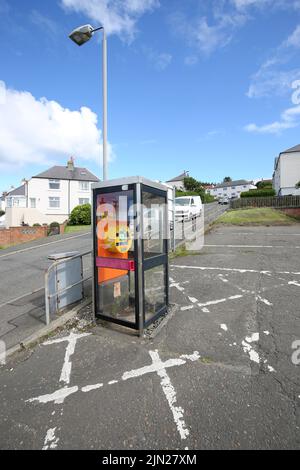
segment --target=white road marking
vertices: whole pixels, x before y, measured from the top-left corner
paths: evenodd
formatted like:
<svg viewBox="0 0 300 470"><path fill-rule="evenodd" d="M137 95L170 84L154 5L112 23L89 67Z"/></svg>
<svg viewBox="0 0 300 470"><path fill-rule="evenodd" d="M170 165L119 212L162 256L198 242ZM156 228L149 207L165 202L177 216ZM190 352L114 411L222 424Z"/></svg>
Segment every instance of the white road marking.
<svg viewBox="0 0 300 470"><path fill-rule="evenodd" d="M35 249L54 244L61 243L68 240L79 238L84 236L91 235L90 232L88 232L86 233L70 237L68 237L58 240L50 242L45 243L43 244L37 245L23 249L14 251L12 252L1 255L0 254L0 258L2 258L6 257L25 252L35 250Z"/></svg>
<svg viewBox="0 0 300 470"><path fill-rule="evenodd" d="M257 332L253 333L252 334L250 337L246 337L245 340L249 343L255 342L259 341L259 333Z"/></svg>
<svg viewBox="0 0 300 470"><path fill-rule="evenodd" d="M242 298L244 296L242 295L234 295L227 298L218 299L218 300L209 301L205 303L198 303L199 308L200 307L204 307L212 305L217 305L215 304L223 303L229 300L233 300Z"/></svg>
<svg viewBox="0 0 300 470"><path fill-rule="evenodd" d="M193 297L188 297L189 301L193 303L197 303L198 301L199 300Z"/></svg>
<svg viewBox="0 0 300 470"><path fill-rule="evenodd" d="M264 298L259 295L256 295L256 300L258 300L264 303L269 306L272 306L273 304L271 302Z"/></svg>
<svg viewBox="0 0 300 470"><path fill-rule="evenodd" d="M165 363L162 362L157 351L149 351L153 364L157 368L157 373L161 379L161 385L166 398L173 416L174 421L176 425L178 431L182 440L184 440L189 436L189 431L185 423L184 418L184 409L181 407L176 405L177 401L176 392L167 373L166 369L164 366Z"/></svg>
<svg viewBox="0 0 300 470"><path fill-rule="evenodd" d="M201 356L200 355L198 351L194 351L194 353L190 355L185 355L185 354L180 356L180 358L189 360L193 362L199 360Z"/></svg>
<svg viewBox="0 0 300 470"><path fill-rule="evenodd" d="M270 334L269 331L266 330L262 332L266 335L269 335Z"/></svg>
<svg viewBox="0 0 300 470"><path fill-rule="evenodd" d="M26 400L26 402L32 402L36 401L40 403L45 404L49 402L53 402L56 404L62 404L66 398L72 394L76 393L78 390L78 386L73 386L75 387L65 387L57 390L51 394L47 394Z"/></svg>
<svg viewBox="0 0 300 470"><path fill-rule="evenodd" d="M222 324L220 325L221 329L223 329L224 331L228 331L228 328L226 324Z"/></svg>
<svg viewBox="0 0 300 470"><path fill-rule="evenodd" d="M222 274L219 274L218 276L221 281L225 283L228 283L229 282L228 279L225 279Z"/></svg>
<svg viewBox="0 0 300 470"><path fill-rule="evenodd" d="M292 285L299 286L300 288L300 284L298 282L294 281L287 282L289 283L287 284Z"/></svg>
<svg viewBox="0 0 300 470"><path fill-rule="evenodd" d="M195 307L192 305L188 305L190 306L185 306L181 307L181 311L185 311L193 309Z"/></svg>
<svg viewBox="0 0 300 470"><path fill-rule="evenodd" d="M55 434L56 428L55 426L55 428L51 428L47 431L46 436L44 441L44 445L42 449L42 450L55 449L59 440L59 438L56 438Z"/></svg>
<svg viewBox="0 0 300 470"><path fill-rule="evenodd" d="M71 332L69 336L48 341L42 344L47 345L67 341L68 343L65 354L64 363L62 368L61 375L59 381L68 384L70 383L70 377L71 373L72 363L70 359L74 353L76 344L79 339L90 335L92 333L86 333L78 334Z"/></svg>
<svg viewBox="0 0 300 470"><path fill-rule="evenodd" d="M181 292L184 291L184 287L180 286L179 283L177 283L173 282L169 287L172 288L170 287L175 287L177 290Z"/></svg>
<svg viewBox="0 0 300 470"><path fill-rule="evenodd" d="M242 345L244 352L248 353L251 361L253 361L257 363L260 363L260 359L259 355L253 348L249 343L243 340L242 343Z"/></svg>
<svg viewBox="0 0 300 470"><path fill-rule="evenodd" d="M300 272L279 271L279 272L264 270L247 269L233 268L216 267L200 266L196 266L176 265L172 265L173 268L186 269L192 269L206 271L204 270L223 271L228 272L249 273L254 273L270 275L271 274L285 274L300 275Z"/></svg>
<svg viewBox="0 0 300 470"><path fill-rule="evenodd" d="M124 381L140 377L146 374L153 373L157 373L161 380L161 385L167 400L179 433L182 439L186 439L189 433L183 418L184 410L180 407L176 405L177 400L175 390L166 371L167 368L184 365L189 361L193 362L198 360L201 357L197 351L190 355L182 355L180 358L170 359L164 362L160 358L157 351L149 351L153 364L126 372L120 377ZM55 404L59 404L63 403L65 398L79 391L87 392L104 387L102 383L101 383L84 386L80 390L78 386L61 388L53 393L44 395L26 400L26 402L34 402L36 401L43 404L53 401ZM119 380L109 381L109 384L118 383Z"/></svg>
<svg viewBox="0 0 300 470"><path fill-rule="evenodd" d="M88 392L103 387L103 383L97 383L99 384L90 385L82 387L81 390L83 392Z"/></svg>
<svg viewBox="0 0 300 470"><path fill-rule="evenodd" d="M271 248L282 249L291 248L296 249L300 249L300 246L286 245L238 245L224 244L226 245L220 244L205 244L204 247L213 247L232 248L252 248L273 249Z"/></svg>
<svg viewBox="0 0 300 470"><path fill-rule="evenodd" d="M231 235L243 235L241 236L247 235L251 235L251 236L256 233L254 232L231 232ZM275 235L278 236L300 236L300 232L299 234L295 233L296 234L280 233L276 233ZM224 232L214 232L214 235L228 235ZM264 236L274 236L274 234L275 233L264 233Z"/></svg>

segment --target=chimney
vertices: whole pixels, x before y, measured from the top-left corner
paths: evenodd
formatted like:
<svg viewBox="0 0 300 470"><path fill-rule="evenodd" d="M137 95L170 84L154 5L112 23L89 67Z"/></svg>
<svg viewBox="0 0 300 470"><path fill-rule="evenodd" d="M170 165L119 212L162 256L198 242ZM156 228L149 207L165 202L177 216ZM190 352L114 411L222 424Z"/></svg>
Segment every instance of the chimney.
<svg viewBox="0 0 300 470"><path fill-rule="evenodd" d="M74 158L72 157L71 156L67 163L67 166L68 170L73 171L74 169Z"/></svg>

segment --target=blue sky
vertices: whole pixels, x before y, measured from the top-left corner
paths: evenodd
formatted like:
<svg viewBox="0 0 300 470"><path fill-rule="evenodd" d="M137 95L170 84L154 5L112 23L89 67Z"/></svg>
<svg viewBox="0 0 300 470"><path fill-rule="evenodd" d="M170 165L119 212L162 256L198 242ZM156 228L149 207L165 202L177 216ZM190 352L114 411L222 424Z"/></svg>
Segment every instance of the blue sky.
<svg viewBox="0 0 300 470"><path fill-rule="evenodd" d="M154 179L166 180L186 170L193 176L203 181L219 181L229 174L233 179L267 177L272 175L274 157L281 151L300 143L300 0L158 0L7 0L0 0L1 43L0 65L0 191L19 184L23 177L28 178L54 164L64 164L70 155L75 156L75 165L87 167L100 176L102 115L101 88L101 34L80 49L68 39L69 31L82 24L105 25L108 33L109 129L110 156L109 176L113 178L138 174Z"/></svg>

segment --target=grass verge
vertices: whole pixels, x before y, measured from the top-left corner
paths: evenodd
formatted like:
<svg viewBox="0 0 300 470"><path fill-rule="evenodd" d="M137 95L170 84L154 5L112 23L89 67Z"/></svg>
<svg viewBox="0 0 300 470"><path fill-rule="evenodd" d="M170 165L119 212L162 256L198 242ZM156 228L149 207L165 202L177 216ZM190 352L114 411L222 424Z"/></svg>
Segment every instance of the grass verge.
<svg viewBox="0 0 300 470"><path fill-rule="evenodd" d="M75 226L70 225L66 226L64 234L65 233L70 233L86 231L91 231L91 225L77 225Z"/></svg>
<svg viewBox="0 0 300 470"><path fill-rule="evenodd" d="M215 224L247 225L291 225L299 223L295 217L291 217L280 211L270 208L248 208L246 209L230 210L220 216L215 222Z"/></svg>

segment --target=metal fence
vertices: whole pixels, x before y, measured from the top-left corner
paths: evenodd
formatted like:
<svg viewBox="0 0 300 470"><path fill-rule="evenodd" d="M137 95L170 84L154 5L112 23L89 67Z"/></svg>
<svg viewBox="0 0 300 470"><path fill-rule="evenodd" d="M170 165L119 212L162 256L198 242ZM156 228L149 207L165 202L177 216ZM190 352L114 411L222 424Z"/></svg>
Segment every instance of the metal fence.
<svg viewBox="0 0 300 470"><path fill-rule="evenodd" d="M77 254L73 256L60 259L49 266L45 274L45 306L46 324L50 325L51 315L55 315L69 305L81 300L84 296L84 283L92 278L92 275L84 277L83 258L85 256L91 255L91 251Z"/></svg>
<svg viewBox="0 0 300 470"><path fill-rule="evenodd" d="M177 217L174 224L174 231L171 230L170 243L170 251L175 251L179 247L187 243L191 243L194 239L204 237L205 230L223 213L228 210L229 206L220 205L216 202L212 203L204 204L203 209L201 216L194 219L186 219Z"/></svg>
<svg viewBox="0 0 300 470"><path fill-rule="evenodd" d="M236 209L248 207L256 207L261 208L261 207L284 208L300 208L300 196L281 196L277 197L258 197L242 198L230 201L230 206L232 209Z"/></svg>

